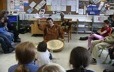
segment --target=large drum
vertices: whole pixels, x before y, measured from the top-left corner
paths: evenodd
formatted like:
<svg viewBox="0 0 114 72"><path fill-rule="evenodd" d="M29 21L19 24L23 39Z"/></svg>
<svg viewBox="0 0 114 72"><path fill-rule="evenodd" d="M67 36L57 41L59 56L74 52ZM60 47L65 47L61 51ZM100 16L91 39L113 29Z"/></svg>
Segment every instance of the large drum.
<svg viewBox="0 0 114 72"><path fill-rule="evenodd" d="M56 52L61 51L64 47L64 43L60 40L51 40L47 42L47 48L52 51Z"/></svg>

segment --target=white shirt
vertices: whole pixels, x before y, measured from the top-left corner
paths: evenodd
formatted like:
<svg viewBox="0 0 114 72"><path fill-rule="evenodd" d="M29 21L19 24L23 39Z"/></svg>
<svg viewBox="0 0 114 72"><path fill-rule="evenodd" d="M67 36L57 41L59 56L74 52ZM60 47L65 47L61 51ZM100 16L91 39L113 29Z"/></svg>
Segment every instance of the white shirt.
<svg viewBox="0 0 114 72"><path fill-rule="evenodd" d="M39 52L38 50L37 55L37 63L39 66L39 67L45 64L46 64L50 63L50 58L49 60L50 53L47 49L46 52Z"/></svg>

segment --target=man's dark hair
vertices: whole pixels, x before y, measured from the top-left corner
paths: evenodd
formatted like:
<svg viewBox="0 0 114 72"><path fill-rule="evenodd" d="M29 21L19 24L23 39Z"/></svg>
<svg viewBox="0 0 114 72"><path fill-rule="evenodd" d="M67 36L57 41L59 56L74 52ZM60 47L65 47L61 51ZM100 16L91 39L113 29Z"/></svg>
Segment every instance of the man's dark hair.
<svg viewBox="0 0 114 72"><path fill-rule="evenodd" d="M50 18L45 19L48 21L49 20L54 21L52 20L54 19Z"/></svg>
<svg viewBox="0 0 114 72"><path fill-rule="evenodd" d="M47 48L47 43L43 41L39 43L37 47L37 50L41 52L46 52Z"/></svg>

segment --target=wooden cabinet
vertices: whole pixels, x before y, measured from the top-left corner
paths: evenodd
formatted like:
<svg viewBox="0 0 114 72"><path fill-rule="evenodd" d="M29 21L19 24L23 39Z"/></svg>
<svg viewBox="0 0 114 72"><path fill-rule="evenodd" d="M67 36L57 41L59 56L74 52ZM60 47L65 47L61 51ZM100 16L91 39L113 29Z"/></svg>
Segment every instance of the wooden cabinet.
<svg viewBox="0 0 114 72"><path fill-rule="evenodd" d="M38 26L37 21L34 21L34 24L31 25L31 32L32 36L34 34L43 34L43 31L39 30Z"/></svg>
<svg viewBox="0 0 114 72"><path fill-rule="evenodd" d="M6 10L7 8L7 0L0 0L0 12L2 10Z"/></svg>

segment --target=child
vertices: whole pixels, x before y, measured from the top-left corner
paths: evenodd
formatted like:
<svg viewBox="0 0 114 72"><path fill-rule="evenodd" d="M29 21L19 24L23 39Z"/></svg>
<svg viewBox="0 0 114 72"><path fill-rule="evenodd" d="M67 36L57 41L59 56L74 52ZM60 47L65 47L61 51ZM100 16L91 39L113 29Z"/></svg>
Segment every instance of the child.
<svg viewBox="0 0 114 72"><path fill-rule="evenodd" d="M50 63L45 65L42 66L42 68L41 66L37 72L66 72L64 68L58 64L54 63Z"/></svg>
<svg viewBox="0 0 114 72"><path fill-rule="evenodd" d="M85 68L89 65L90 59L90 55L87 49L86 49L82 47L78 46L79 47L76 47L71 51L69 63L73 66L73 69L69 70L66 71L69 72L92 72L94 71L88 70Z"/></svg>
<svg viewBox="0 0 114 72"><path fill-rule="evenodd" d="M50 59L52 59L52 57L50 53L47 49L47 43L43 41L42 43L41 41L37 47L37 52L38 50L37 54L38 52L37 57L37 62L39 66L43 66L42 65L50 63Z"/></svg>
<svg viewBox="0 0 114 72"><path fill-rule="evenodd" d="M35 57L35 49L36 51L34 44L30 42L26 41L28 42L19 43L21 44L17 45L15 52L16 53L15 57L16 55L16 59L18 62L18 64L16 64L10 67L8 71L9 72L36 72L38 69L39 68L37 64L34 63Z"/></svg>

